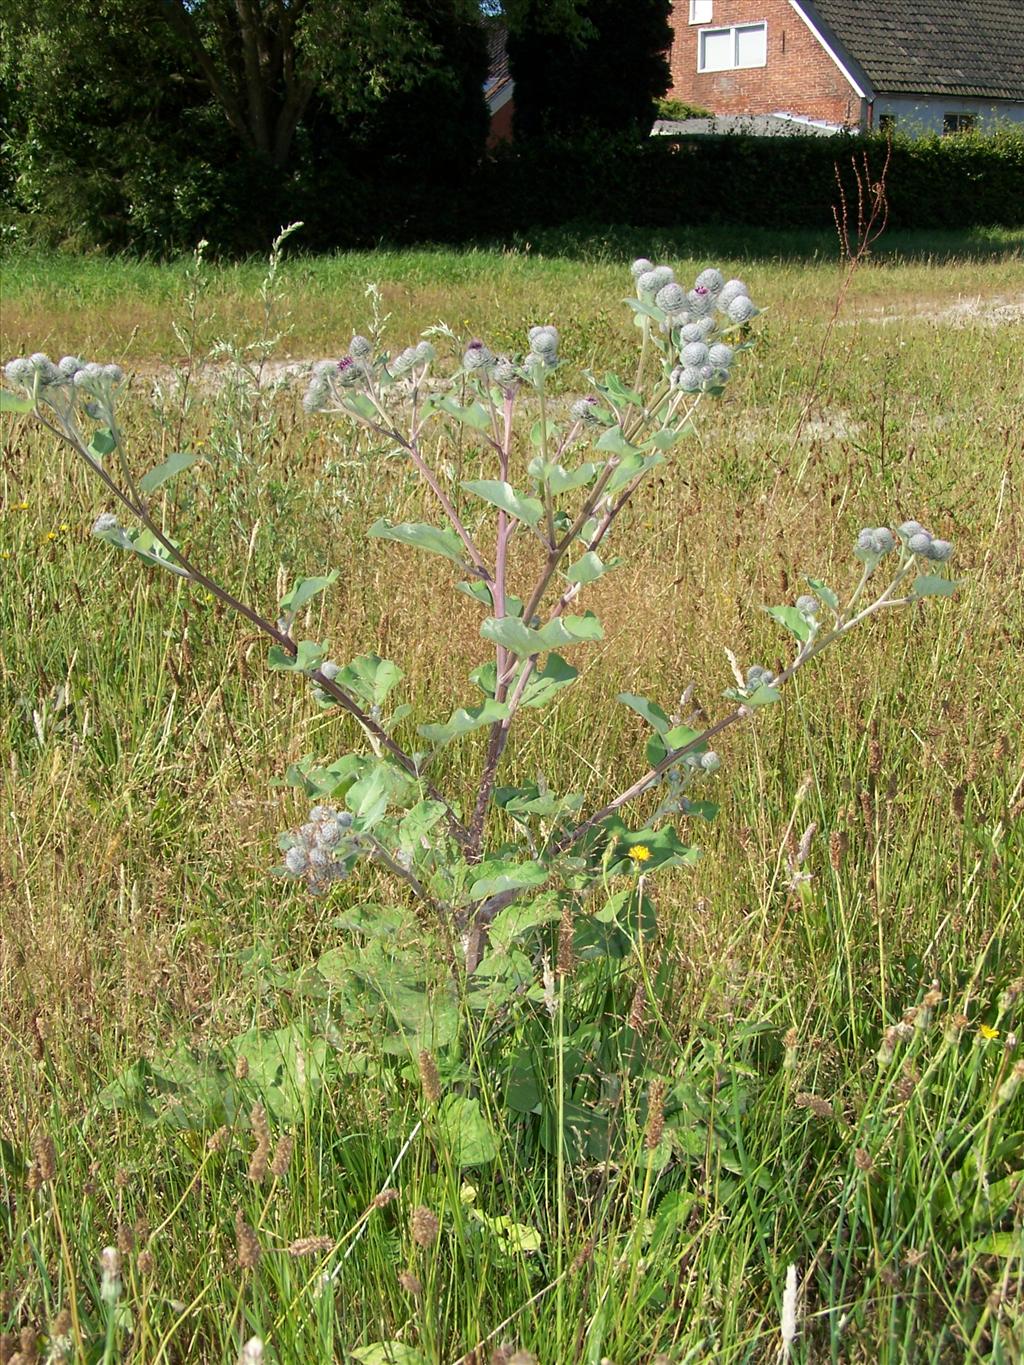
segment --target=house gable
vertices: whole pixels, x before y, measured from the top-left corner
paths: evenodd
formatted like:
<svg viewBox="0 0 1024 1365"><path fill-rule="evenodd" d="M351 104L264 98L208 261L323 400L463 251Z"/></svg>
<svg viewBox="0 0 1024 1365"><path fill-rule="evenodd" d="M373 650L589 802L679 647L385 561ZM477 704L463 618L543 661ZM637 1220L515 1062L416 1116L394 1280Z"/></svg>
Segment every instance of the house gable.
<svg viewBox="0 0 1024 1365"><path fill-rule="evenodd" d="M723 115L752 115L788 113L841 126L857 126L864 118L862 91L846 69L831 56L811 26L789 0L708 0L692 9L695 16L703 20L710 10L710 22L690 22L692 0L674 0L672 17L674 37L671 59L673 85L669 96Z"/></svg>

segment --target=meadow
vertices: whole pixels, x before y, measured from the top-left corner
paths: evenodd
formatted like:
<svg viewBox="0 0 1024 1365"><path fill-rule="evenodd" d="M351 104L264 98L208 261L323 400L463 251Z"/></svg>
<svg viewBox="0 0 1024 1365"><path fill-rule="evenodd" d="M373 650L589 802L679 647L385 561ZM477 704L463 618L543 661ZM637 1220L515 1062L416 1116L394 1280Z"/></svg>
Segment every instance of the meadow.
<svg viewBox="0 0 1024 1365"><path fill-rule="evenodd" d="M260 301L264 262L205 265L17 254L5 260L0 350L115 361L134 375L124 425L140 471L185 448L205 457L161 499L162 514L207 570L269 612L293 577L341 571L302 624L340 660L373 649L400 664L414 720L450 714L484 652L473 613L456 608L452 575L364 532L375 517L419 521L424 498L408 467L347 427L301 411L302 376L366 326L376 282L390 345L400 349L442 319L460 339L519 349L531 323L558 324L567 376L627 364L636 336L623 306L633 255L741 274L764 309L755 351L622 518L639 552L588 591L606 636L578 659L582 678L526 726L508 760L516 774L580 788L592 808L642 762L645 728L615 695L641 692L673 711L683 690L714 720L732 676L724 651L777 663L779 632L759 608L802 592L804 575L847 583L858 529L916 518L955 544L956 595L874 620L796 679L784 702L722 738L716 821L688 831L703 859L654 879L660 929L640 967L628 958L578 1000L571 977L540 1054L558 1113L529 1128L508 1112L500 1049L466 1010L458 1038L473 1075L440 1058L443 1087L479 1099L482 1160L433 1111L414 1055L383 1051L379 1032L337 1002L317 962L352 937L355 908L391 894L372 868L319 900L272 876L279 833L304 818L301 797L279 779L303 754L332 759L356 738L350 721L317 709L296 679L266 669L264 643L218 602L95 541L89 529L108 503L72 456L26 416L5 416L0 474L0 1033L0 1356L15 1360L360 1362L420 1365L798 1361L1009 1365L1024 1358L1024 757L1021 692L1024 566L1024 236L1012 232L884 237L836 307L846 269L829 237L730 231L664 237L542 235L514 251L411 251L285 258L275 289ZM598 1012L632 1026L679 1101L669 1136L651 1135L647 1080L627 1068L600 1076L615 1091L617 1147L601 1156L560 1147L565 1078L602 1068L593 1039L569 1024ZM444 753L441 775L455 784L482 761L479 733ZM788 1267L798 1286L796 1339L779 1336ZM469 441L452 453L452 481L486 472ZM632 1009L648 972L658 981L644 1019ZM556 377L556 403L581 392Z"/></svg>

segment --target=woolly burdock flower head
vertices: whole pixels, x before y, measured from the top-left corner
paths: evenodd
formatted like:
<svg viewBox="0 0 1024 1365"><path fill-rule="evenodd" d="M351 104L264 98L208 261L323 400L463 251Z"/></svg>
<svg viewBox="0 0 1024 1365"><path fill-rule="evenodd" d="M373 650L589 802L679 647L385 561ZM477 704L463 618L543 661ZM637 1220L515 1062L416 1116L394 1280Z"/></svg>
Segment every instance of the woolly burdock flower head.
<svg viewBox="0 0 1024 1365"><path fill-rule="evenodd" d="M933 539L929 549L926 553L926 557L937 562L946 562L952 557L954 547L952 543L946 540L938 539Z"/></svg>
<svg viewBox="0 0 1024 1365"><path fill-rule="evenodd" d="M495 357L482 340L474 339L469 343L463 357L463 368L467 371L485 370L493 364Z"/></svg>
<svg viewBox="0 0 1024 1365"><path fill-rule="evenodd" d="M531 351L542 356L547 360L557 354L559 341L558 332L554 326L534 326L529 330L528 337Z"/></svg>
<svg viewBox="0 0 1024 1365"><path fill-rule="evenodd" d="M817 598L809 594L805 594L798 597L795 604L798 611L807 618L815 618L820 610L820 605Z"/></svg>
<svg viewBox="0 0 1024 1365"><path fill-rule="evenodd" d="M687 293L687 309L695 318L702 318L710 314L714 306L714 298L704 286L698 286Z"/></svg>
<svg viewBox="0 0 1024 1365"><path fill-rule="evenodd" d="M655 299L656 305L668 314L672 314L682 312L686 305L686 294L682 287L676 282L670 282L657 292Z"/></svg>
<svg viewBox="0 0 1024 1365"><path fill-rule="evenodd" d="M518 373L515 365L508 356L498 356L492 371L492 376L496 384L506 389L512 386L518 378Z"/></svg>
<svg viewBox="0 0 1024 1365"><path fill-rule="evenodd" d="M708 361L718 368L727 370L732 364L735 356L734 348L724 343L718 342L708 348Z"/></svg>
<svg viewBox="0 0 1024 1365"><path fill-rule="evenodd" d="M709 773L717 772L721 766L721 759L715 751L710 750L700 756L700 765L703 771Z"/></svg>
<svg viewBox="0 0 1024 1365"><path fill-rule="evenodd" d="M597 413L598 401L594 396L588 396L575 401L570 408L570 413L574 420L581 422L587 425L601 425L601 420Z"/></svg>
<svg viewBox="0 0 1024 1365"><path fill-rule="evenodd" d="M631 272L634 279L639 280L639 278L654 269L651 261L645 258L638 258L631 264Z"/></svg>
<svg viewBox="0 0 1024 1365"><path fill-rule="evenodd" d="M698 341L689 343L682 348L681 359L684 365L698 368L709 362L709 349L703 342Z"/></svg>
<svg viewBox="0 0 1024 1365"><path fill-rule="evenodd" d="M356 334L351 339L348 351L349 355L356 359L363 359L369 357L372 353L372 344L369 339L362 335Z"/></svg>
<svg viewBox="0 0 1024 1365"><path fill-rule="evenodd" d="M10 383L27 387L31 387L34 380L35 370L31 360L25 357L18 357L7 362L4 368L5 376Z"/></svg>
<svg viewBox="0 0 1024 1365"><path fill-rule="evenodd" d="M104 512L99 515L94 522L92 528L92 535L101 536L109 532L119 530L120 526L117 516L113 513L109 512Z"/></svg>
<svg viewBox="0 0 1024 1365"><path fill-rule="evenodd" d="M749 297L749 291L747 286L742 280L734 278L726 282L718 292L716 303L718 308L724 312L728 310L729 306L739 296Z"/></svg>
<svg viewBox="0 0 1024 1365"><path fill-rule="evenodd" d="M677 387L688 393L699 392L702 386L702 379L699 369L691 366L682 366L672 372L672 383Z"/></svg>
<svg viewBox="0 0 1024 1365"><path fill-rule="evenodd" d="M415 356L418 364L428 364L433 362L436 358L437 353L434 345L428 340L424 339L417 344L415 348Z"/></svg>
<svg viewBox="0 0 1024 1365"><path fill-rule="evenodd" d="M771 684L774 680L774 675L771 670L759 665L753 665L746 669L745 680L747 691L753 691L762 686Z"/></svg>
<svg viewBox="0 0 1024 1365"><path fill-rule="evenodd" d="M732 322L739 324L745 323L757 315L758 309L746 295L739 295L729 303L727 311L728 316Z"/></svg>
<svg viewBox="0 0 1024 1365"><path fill-rule="evenodd" d="M906 546L912 554L920 555L924 557L928 557L932 544L932 538L927 531L920 531L910 536Z"/></svg>
<svg viewBox="0 0 1024 1365"><path fill-rule="evenodd" d="M695 287L702 287L715 296L719 295L725 284L724 276L716 268L708 268L701 272L695 280Z"/></svg>

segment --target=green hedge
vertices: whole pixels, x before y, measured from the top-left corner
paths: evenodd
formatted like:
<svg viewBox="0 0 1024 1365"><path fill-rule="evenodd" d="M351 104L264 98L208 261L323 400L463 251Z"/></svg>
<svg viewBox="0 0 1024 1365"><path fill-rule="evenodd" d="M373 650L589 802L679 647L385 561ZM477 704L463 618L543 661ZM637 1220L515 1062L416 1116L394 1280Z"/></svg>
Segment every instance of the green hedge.
<svg viewBox="0 0 1024 1365"><path fill-rule="evenodd" d="M865 155L872 179L880 173L888 153L884 138L860 136L761 138L741 134L575 143L549 143L542 147L508 148L480 169L477 211L487 217L489 231L552 225L575 220L657 227L737 223L777 228L831 228L838 195L836 171L840 172L853 216L856 212L856 186L852 161L862 168ZM895 140L886 179L890 226L904 229L1024 225L1024 127L989 134Z"/></svg>

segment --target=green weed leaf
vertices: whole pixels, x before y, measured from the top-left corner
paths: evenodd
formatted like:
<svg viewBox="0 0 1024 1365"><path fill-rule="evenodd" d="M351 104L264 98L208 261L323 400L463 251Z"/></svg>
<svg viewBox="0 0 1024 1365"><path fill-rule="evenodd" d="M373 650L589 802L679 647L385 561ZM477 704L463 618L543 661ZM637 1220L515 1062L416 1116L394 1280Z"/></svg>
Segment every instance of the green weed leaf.
<svg viewBox="0 0 1024 1365"><path fill-rule="evenodd" d="M465 551L461 540L454 531L420 523L391 524L381 517L368 531L369 536L395 541L442 556L461 566L465 560Z"/></svg>
<svg viewBox="0 0 1024 1365"><path fill-rule="evenodd" d="M165 461L148 471L139 481L139 488L145 495L150 495L179 474L190 467L203 457L200 452L178 452L170 455Z"/></svg>
<svg viewBox="0 0 1024 1365"><path fill-rule="evenodd" d="M537 526L544 512L543 505L539 500L519 494L507 482L494 480L463 481L462 488L524 523L532 528Z"/></svg>

